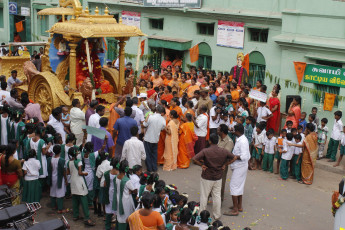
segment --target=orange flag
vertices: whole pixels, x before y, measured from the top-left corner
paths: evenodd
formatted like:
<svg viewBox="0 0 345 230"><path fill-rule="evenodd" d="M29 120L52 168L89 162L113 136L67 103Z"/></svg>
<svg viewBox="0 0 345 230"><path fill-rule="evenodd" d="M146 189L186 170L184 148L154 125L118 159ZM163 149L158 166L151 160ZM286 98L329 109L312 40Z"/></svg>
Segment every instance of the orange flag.
<svg viewBox="0 0 345 230"><path fill-rule="evenodd" d="M24 31L23 22L24 21L19 21L21 22L18 22L15 24L16 28L16 30L18 33Z"/></svg>
<svg viewBox="0 0 345 230"><path fill-rule="evenodd" d="M302 80L304 76L304 72L307 64L304 62L294 62L295 69L299 85L300 85Z"/></svg>
<svg viewBox="0 0 345 230"><path fill-rule="evenodd" d="M324 110L327 111L332 111L334 104L336 96L336 94L325 93L324 106Z"/></svg>
<svg viewBox="0 0 345 230"><path fill-rule="evenodd" d="M141 40L141 46L140 44L141 51L141 55L140 56L141 58L144 54L145 44L145 40L143 40L142 42Z"/></svg>
<svg viewBox="0 0 345 230"><path fill-rule="evenodd" d="M242 65L244 68L245 69L246 69L248 76L249 74L249 54L246 54L244 57L244 59L242 63Z"/></svg>
<svg viewBox="0 0 345 230"><path fill-rule="evenodd" d="M193 63L197 61L198 61L199 57L199 48L198 44L189 49L190 54L190 58L192 64Z"/></svg>

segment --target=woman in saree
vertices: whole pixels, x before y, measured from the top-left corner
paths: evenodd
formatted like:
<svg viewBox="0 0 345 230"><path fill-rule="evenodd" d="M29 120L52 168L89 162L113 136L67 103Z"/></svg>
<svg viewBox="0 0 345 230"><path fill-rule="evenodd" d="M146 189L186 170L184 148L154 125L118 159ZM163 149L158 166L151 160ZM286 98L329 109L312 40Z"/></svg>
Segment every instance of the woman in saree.
<svg viewBox="0 0 345 230"><path fill-rule="evenodd" d="M195 153L194 152L194 146L197 139L198 139L194 132L194 124L192 121L192 116L189 112L186 116L187 122L182 124L180 127L180 134L178 146L177 167L180 168L188 168L190 164L190 160L194 157Z"/></svg>
<svg viewBox="0 0 345 230"><path fill-rule="evenodd" d="M273 129L275 133L277 133L279 132L280 122L280 101L278 98L279 91L280 90L276 89L272 91L272 96L273 97L269 98L269 108L273 115L268 121L267 124L267 130L272 129Z"/></svg>
<svg viewBox="0 0 345 230"><path fill-rule="evenodd" d="M318 154L318 137L316 132L314 132L315 127L312 123L308 123L306 126L305 137L303 145L303 153L301 157L297 160L302 160L301 165L301 173L302 181L299 181L299 183L303 183L309 185L313 184L313 180L315 164Z"/></svg>
<svg viewBox="0 0 345 230"><path fill-rule="evenodd" d="M1 166L1 177L3 184L7 185L8 187L12 189L18 194L20 193L20 179L23 175L21 164L21 161L17 160L13 156L16 151L16 146L12 144L8 144L6 151L6 154L0 156ZM19 194L12 202L13 205L19 205L20 203L20 199Z"/></svg>
<svg viewBox="0 0 345 230"><path fill-rule="evenodd" d="M167 133L165 141L165 148L163 156L164 160L163 170L165 171L169 171L176 170L177 168L178 143L179 139L178 132L180 123L178 119L179 117L176 111L171 109L170 114L170 120L166 128L166 133Z"/></svg>
<svg viewBox="0 0 345 230"><path fill-rule="evenodd" d="M128 218L127 221L131 230L165 230L165 227L163 219L160 213L152 210L153 204L155 200L155 196L149 192L145 191L142 195L141 200L143 208L140 209L131 214Z"/></svg>
<svg viewBox="0 0 345 230"><path fill-rule="evenodd" d="M240 96L239 91L237 89L237 83L233 82L231 82L230 87L230 91L232 99L232 103L235 113L237 112L237 104L239 100Z"/></svg>
<svg viewBox="0 0 345 230"><path fill-rule="evenodd" d="M288 110L288 114L286 119L286 123L287 121L292 121L293 123L293 124L292 128L296 128L297 129L299 122L299 120L301 116L301 111L300 102L298 102L297 97L294 97L292 102L291 102L290 106ZM286 128L286 124L285 124L284 128Z"/></svg>
<svg viewBox="0 0 345 230"><path fill-rule="evenodd" d="M166 86L165 88L164 86L164 92L161 96L160 99L163 100L167 101L169 104L170 102L173 97L172 92L172 88L170 86Z"/></svg>
<svg viewBox="0 0 345 230"><path fill-rule="evenodd" d="M158 165L162 165L164 164L164 160L163 156L165 148L166 131L164 130L162 130L160 134L160 136L157 149L157 163ZM170 112L169 107L167 101L161 99L160 104L164 106L166 113L164 117L166 120L166 124L167 126L170 120L170 116L169 118Z"/></svg>
<svg viewBox="0 0 345 230"><path fill-rule="evenodd" d="M197 79L193 78L191 80L191 85L187 88L187 92L188 98L193 98L194 94L194 93L196 90L200 90L200 88L197 84L196 86L196 80Z"/></svg>
<svg viewBox="0 0 345 230"><path fill-rule="evenodd" d="M183 73L181 78L180 87L179 85L180 89L179 94L181 98L182 96L188 88L190 85L191 84L187 82L187 77L185 73Z"/></svg>

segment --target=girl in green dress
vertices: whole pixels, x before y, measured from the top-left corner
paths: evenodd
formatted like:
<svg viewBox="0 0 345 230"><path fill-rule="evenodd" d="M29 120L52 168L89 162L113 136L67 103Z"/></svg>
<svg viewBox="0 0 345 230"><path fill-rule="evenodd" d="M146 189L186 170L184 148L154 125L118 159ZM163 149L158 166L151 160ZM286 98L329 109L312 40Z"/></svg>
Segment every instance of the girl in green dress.
<svg viewBox="0 0 345 230"><path fill-rule="evenodd" d="M40 202L41 196L42 191L41 184L39 181L39 173L41 166L41 165L40 161L36 159L36 151L33 149L31 149L28 154L28 158L24 163L22 168L25 176L23 184L24 184L22 200L24 202L30 203L35 202Z"/></svg>

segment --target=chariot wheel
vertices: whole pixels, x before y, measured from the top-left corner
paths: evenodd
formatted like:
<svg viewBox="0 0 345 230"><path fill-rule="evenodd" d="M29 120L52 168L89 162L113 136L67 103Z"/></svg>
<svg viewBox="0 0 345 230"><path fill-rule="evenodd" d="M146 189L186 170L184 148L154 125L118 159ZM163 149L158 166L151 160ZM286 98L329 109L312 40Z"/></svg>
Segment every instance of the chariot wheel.
<svg viewBox="0 0 345 230"><path fill-rule="evenodd" d="M70 105L70 101L68 96L63 92L63 87L55 75L49 72L44 72L34 76L31 80L28 89L29 98L40 105L41 109L41 114L44 121L48 121L53 109L63 104Z"/></svg>

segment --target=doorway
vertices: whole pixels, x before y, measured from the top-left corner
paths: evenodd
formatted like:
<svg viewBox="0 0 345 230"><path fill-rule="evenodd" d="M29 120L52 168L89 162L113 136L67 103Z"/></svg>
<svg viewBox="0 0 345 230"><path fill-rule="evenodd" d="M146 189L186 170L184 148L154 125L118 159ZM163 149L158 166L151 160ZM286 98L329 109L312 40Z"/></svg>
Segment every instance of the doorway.
<svg viewBox="0 0 345 230"><path fill-rule="evenodd" d="M256 81L261 80L264 85L266 66L265 59L261 52L257 51L255 51L249 54L249 82L253 87L256 85Z"/></svg>

